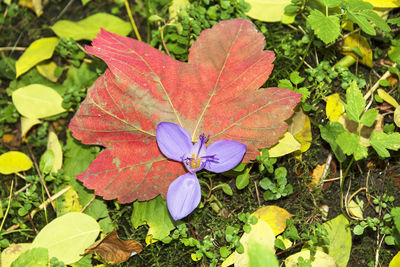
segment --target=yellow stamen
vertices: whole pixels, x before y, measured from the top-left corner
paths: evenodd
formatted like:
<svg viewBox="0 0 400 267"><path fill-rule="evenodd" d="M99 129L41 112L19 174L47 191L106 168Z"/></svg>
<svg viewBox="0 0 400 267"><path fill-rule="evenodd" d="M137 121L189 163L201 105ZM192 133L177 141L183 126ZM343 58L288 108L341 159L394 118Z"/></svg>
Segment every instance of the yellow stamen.
<svg viewBox="0 0 400 267"><path fill-rule="evenodd" d="M191 156L190 167L193 169L195 169L199 167L201 162L201 158L198 158L196 163L196 161L195 154L192 154Z"/></svg>

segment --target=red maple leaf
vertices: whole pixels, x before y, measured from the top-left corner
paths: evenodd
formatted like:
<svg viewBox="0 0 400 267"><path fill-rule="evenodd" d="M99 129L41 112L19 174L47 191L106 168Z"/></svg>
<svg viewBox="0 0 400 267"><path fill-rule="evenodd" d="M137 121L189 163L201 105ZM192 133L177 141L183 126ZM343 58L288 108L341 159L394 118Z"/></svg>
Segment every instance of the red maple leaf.
<svg viewBox="0 0 400 267"><path fill-rule="evenodd" d="M145 43L102 30L86 51L103 59L109 67L88 91L86 98L70 123L70 128L74 137L87 144L98 144L106 147L91 164L88 169L77 177L88 189L94 189L96 194L108 199L118 198L120 203L151 199L160 194L165 198L170 183L179 176L186 172L182 164L168 160L158 150L155 137L156 126L161 122L174 122L189 131L195 141L202 132L210 135L209 143L222 139L241 141L248 146L244 161L254 159L260 148L269 147L277 142L288 126L284 121L292 115L294 106L300 101L301 95L289 90L278 88L266 88L258 90L270 75L275 57L273 51L264 51L265 43L264 36L258 32L251 22L241 19L234 19L216 24L210 29L203 31L190 49L188 63L175 60Z"/></svg>

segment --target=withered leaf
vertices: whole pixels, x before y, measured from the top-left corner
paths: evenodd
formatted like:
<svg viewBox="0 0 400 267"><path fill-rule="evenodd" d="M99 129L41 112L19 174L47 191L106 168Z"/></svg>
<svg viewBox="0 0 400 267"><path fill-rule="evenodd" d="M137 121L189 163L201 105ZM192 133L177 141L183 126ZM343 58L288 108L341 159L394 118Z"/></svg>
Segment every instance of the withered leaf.
<svg viewBox="0 0 400 267"><path fill-rule="evenodd" d="M133 255L140 253L142 250L142 245L138 242L134 240L121 240L118 236L117 232L114 229L112 232L108 233L106 237L101 240L94 242L90 247L85 250L84 255L91 253L91 254L95 253L111 264L116 264L121 263L126 261Z"/></svg>

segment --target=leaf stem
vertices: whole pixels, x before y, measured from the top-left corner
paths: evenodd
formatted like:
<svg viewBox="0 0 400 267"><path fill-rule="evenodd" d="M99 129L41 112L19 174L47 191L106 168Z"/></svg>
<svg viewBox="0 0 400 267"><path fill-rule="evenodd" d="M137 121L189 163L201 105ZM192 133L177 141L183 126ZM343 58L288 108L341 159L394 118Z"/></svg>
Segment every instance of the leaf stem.
<svg viewBox="0 0 400 267"><path fill-rule="evenodd" d="M10 195L9 195L7 208L2 221L0 227L0 233L3 227L9 211L11 203L12 194L14 186L14 178L11 183Z"/></svg>
<svg viewBox="0 0 400 267"><path fill-rule="evenodd" d="M350 168L352 165L354 161L354 156L353 156L345 171L343 175L341 175L340 184L340 201L341 209L344 215L345 214L347 213L344 213L343 200L343 192L344 182L346 177L348 173Z"/></svg>
<svg viewBox="0 0 400 267"><path fill-rule="evenodd" d="M132 16L132 13L127 0L124 0L125 7L127 12L132 26L134 30L136 36L139 41L142 41L141 37L139 33L135 22Z"/></svg>
<svg viewBox="0 0 400 267"><path fill-rule="evenodd" d="M306 48L306 51L304 53L301 61L296 68L295 71L298 71L303 64L308 53L310 47L312 43L314 38L314 34L313 34Z"/></svg>

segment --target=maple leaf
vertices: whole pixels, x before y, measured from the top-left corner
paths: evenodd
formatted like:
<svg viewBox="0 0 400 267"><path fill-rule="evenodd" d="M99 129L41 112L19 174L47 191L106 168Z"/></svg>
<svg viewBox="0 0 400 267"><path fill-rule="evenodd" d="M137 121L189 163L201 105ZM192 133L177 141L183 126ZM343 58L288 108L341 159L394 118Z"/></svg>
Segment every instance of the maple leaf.
<svg viewBox="0 0 400 267"><path fill-rule="evenodd" d="M164 199L170 183L185 172L183 164L165 159L157 147L155 136L156 126L161 122L173 122L188 130L194 142L202 132L210 135L209 143L222 139L239 141L247 145L247 152L243 160L248 161L255 158L260 148L269 147L276 143L287 127L285 120L292 115L294 106L300 101L301 95L283 88L266 88L258 90L270 75L275 57L273 51L264 51L265 41L263 35L257 31L252 23L243 19L234 19L216 24L210 29L203 31L190 49L188 63L175 60L145 43L102 30L86 51L103 59L109 68L94 84L89 90L86 98L70 123L70 128L74 137L86 144L95 144L105 146L105 150L100 153L85 172L77 176L87 188L94 189L96 194L108 199L118 198L120 203L151 199L160 194Z"/></svg>

